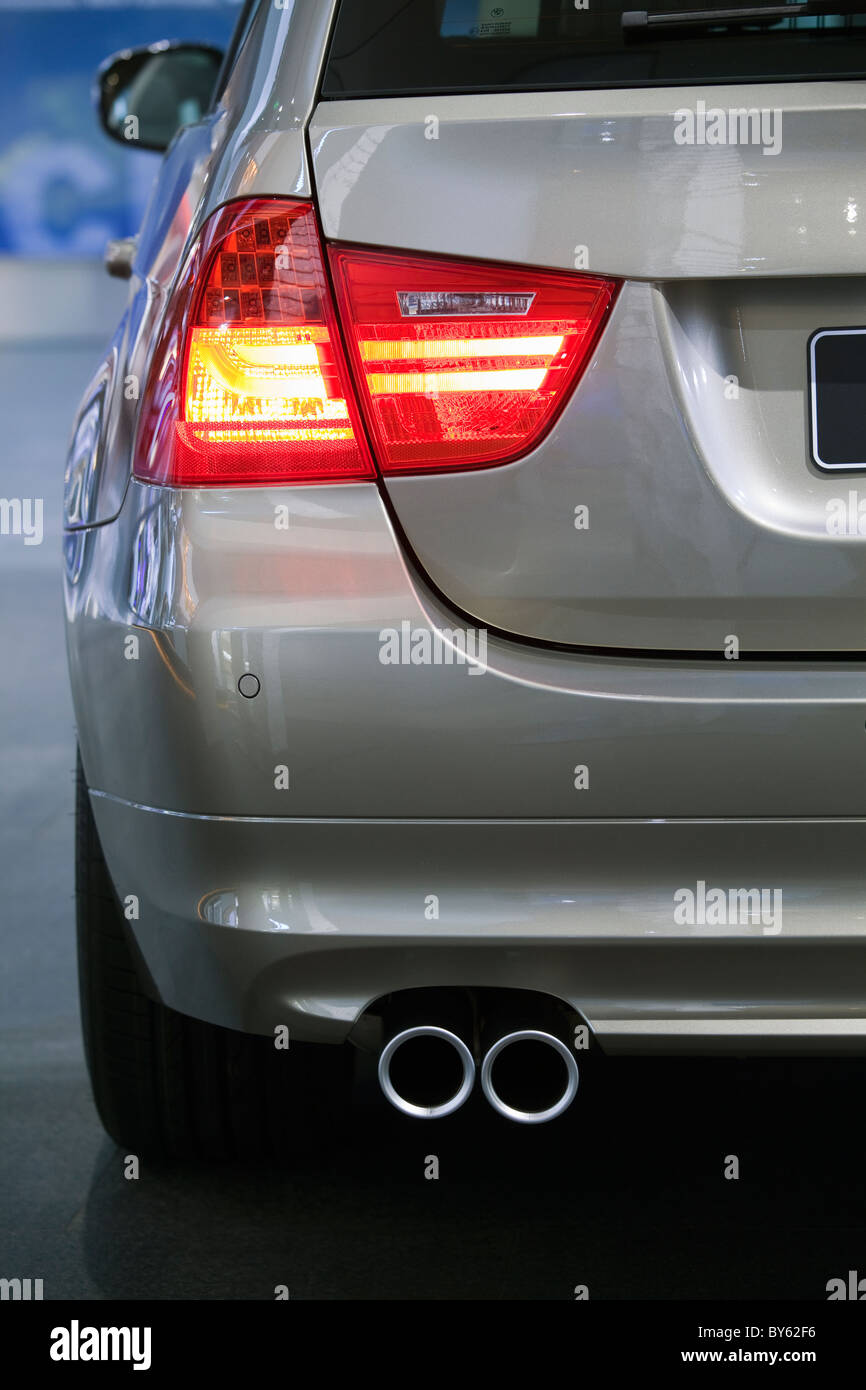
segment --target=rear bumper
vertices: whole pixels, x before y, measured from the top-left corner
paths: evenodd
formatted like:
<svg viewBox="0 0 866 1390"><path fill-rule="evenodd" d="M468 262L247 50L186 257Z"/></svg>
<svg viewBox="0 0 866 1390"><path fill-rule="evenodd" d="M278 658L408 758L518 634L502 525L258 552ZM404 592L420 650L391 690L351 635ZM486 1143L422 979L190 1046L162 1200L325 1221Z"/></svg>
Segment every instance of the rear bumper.
<svg viewBox="0 0 866 1390"><path fill-rule="evenodd" d="M297 820L165 814L97 794L92 797L99 832L120 898L136 897L138 917L129 922L161 999L174 1008L225 1026L266 1034L285 1023L298 1040L339 1042L351 1034L367 1007L386 993L427 986L521 988L555 995L583 1015L605 1051L866 1051L866 822L546 822ZM710 887L769 885L782 891L763 921L678 922L678 891L696 887L696 877Z"/></svg>
<svg viewBox="0 0 866 1390"><path fill-rule="evenodd" d="M422 986L518 987L554 994L583 1014L606 1049L860 1048L866 1038L866 830L864 786L866 691L863 663L772 665L603 659L527 646L489 633L484 666L382 662L384 630L432 634L457 623L406 560L376 486L176 491L131 483L117 521L67 536L65 600L72 686L83 763L110 872L120 897L139 900L130 922L159 995L175 1009L222 1025L264 1033L285 1022L299 1039L338 1041L354 1031L366 1007L387 993ZM699 884L734 895L736 914L720 922L701 912ZM754 891L769 894L767 921L737 916ZM246 672L259 680L259 694L245 699L237 685ZM682 892L693 894L694 921L675 915ZM288 530L274 523L288 506Z"/></svg>

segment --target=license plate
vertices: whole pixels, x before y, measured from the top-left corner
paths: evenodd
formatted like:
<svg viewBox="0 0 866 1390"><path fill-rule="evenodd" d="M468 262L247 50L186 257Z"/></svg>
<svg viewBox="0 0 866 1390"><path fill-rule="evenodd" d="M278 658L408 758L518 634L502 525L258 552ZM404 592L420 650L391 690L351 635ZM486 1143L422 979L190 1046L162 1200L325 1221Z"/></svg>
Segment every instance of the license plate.
<svg viewBox="0 0 866 1390"><path fill-rule="evenodd" d="M866 470L866 335L866 328L821 329L809 340L811 457L820 468L831 470Z"/></svg>

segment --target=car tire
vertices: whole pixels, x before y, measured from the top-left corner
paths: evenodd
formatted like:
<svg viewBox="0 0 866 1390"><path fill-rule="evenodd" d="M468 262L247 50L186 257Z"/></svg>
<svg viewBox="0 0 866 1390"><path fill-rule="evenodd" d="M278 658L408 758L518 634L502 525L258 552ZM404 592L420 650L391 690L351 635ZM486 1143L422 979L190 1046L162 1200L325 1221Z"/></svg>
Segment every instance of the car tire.
<svg viewBox="0 0 866 1390"><path fill-rule="evenodd" d="M76 778L76 912L80 1003L85 1052L96 1107L107 1133L128 1152L155 1157L229 1158L292 1155L330 1139L347 1110L351 1089L353 1048L349 1045L312 1045L293 1041L281 1051L271 1038L237 1032L182 1015L151 998L142 988L133 944L103 856L79 754Z"/></svg>

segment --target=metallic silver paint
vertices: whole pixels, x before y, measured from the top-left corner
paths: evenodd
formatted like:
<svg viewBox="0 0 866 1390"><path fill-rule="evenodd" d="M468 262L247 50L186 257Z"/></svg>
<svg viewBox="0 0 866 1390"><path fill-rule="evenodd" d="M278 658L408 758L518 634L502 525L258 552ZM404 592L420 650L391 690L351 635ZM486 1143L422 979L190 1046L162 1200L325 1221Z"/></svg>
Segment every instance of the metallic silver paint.
<svg viewBox="0 0 866 1390"><path fill-rule="evenodd" d="M580 656L490 636L487 670L382 665L379 638L384 627L453 628L459 619L417 572L376 486L174 490L129 481L137 406L124 387L146 380L156 334L196 233L211 211L232 197L310 194L305 140L334 3L262 6L218 110L180 135L167 155L141 235L127 313L118 331L90 511L70 513L65 591L71 677L82 755L104 852L119 894L140 899L132 929L159 994L172 1007L226 1026L267 1033L284 1021L302 1041L369 1036L367 1008L387 994L425 986L533 989L566 1001L610 1050L866 1047L866 823L863 794L865 692L863 663L718 664ZM743 624L748 643L785 647L820 625L819 641L858 647L863 543L829 544L818 526L828 482L804 464L795 375L799 339L828 305L841 324L860 314L860 209L841 191L859 186L863 103L860 83L719 89L719 104L785 104L784 151L685 150L671 163L670 115L691 100L687 89L321 103L309 131L327 234L406 248L572 267L575 244L589 243L592 269L632 276L580 392L546 444L520 465L459 478L391 480L387 491L416 552L453 603L547 639L706 647L707 621ZM784 885L784 930L769 937L757 926L683 927L674 923L672 893L695 880ZM615 511L622 534L587 566L557 529L581 500ZM744 379L740 410L723 415L713 390L731 359ZM246 670L262 681L254 701L236 689ZM439 114L442 139L424 142L424 117ZM290 504L290 530L274 529L274 506ZM424 918L425 895L440 895L440 919ZM575 765L590 765L589 788L575 790ZM274 767L290 766L289 790L275 788Z"/></svg>
<svg viewBox="0 0 866 1390"><path fill-rule="evenodd" d="M590 366L554 430L532 454L504 468L388 478L387 491L411 549L439 590L475 621L543 641L598 648L721 653L728 634L736 634L742 652L866 652L862 597L866 583L866 535L831 536L826 519L843 483L812 466L808 443L808 341L816 326L866 323L860 202L853 170L854 132L864 128L861 84L812 83L694 90L554 93L319 103L310 126L314 168L325 234L338 239L574 270L577 247L586 245L590 272L629 276ZM784 149L769 159L751 147L684 147L673 144L673 112L701 96L709 105L780 106L784 112ZM425 115L438 115L438 139L425 139ZM589 528L575 532L577 504L589 508Z"/></svg>
<svg viewBox="0 0 866 1390"><path fill-rule="evenodd" d="M860 275L864 264L860 173L866 102L860 81L432 96L319 102L309 127L314 173L326 237L347 241L574 269L575 246L587 245L590 270L640 280L750 276ZM780 154L766 157L758 146L687 146L674 144L675 113L702 100L709 107L781 108L785 122ZM424 138L427 116L438 117L438 139Z"/></svg>
<svg viewBox="0 0 866 1390"><path fill-rule="evenodd" d="M116 523L88 531L80 579L67 590L72 683L85 768L90 786L143 805L203 814L288 816L587 817L859 816L863 810L866 696L862 663L799 665L633 661L573 656L488 637L486 671L472 676L467 666L383 665L381 633L408 620L413 630L454 628L454 617L407 564L375 486L174 490L133 482ZM261 678L261 692L252 702L239 695L236 682L247 669ZM289 530L273 526L278 505L290 506ZM589 787L575 790L575 766L590 767ZM275 788L277 765L290 767L290 789ZM138 634L138 660L125 660L124 643Z"/></svg>
<svg viewBox="0 0 866 1390"><path fill-rule="evenodd" d="M385 995L426 986L530 990L562 1000L584 1017L605 1050L742 1051L762 1049L866 1051L866 821L569 821L498 819L194 818L139 809L97 793L91 803L118 894L139 897L139 917L129 923L162 999L172 1007L225 1026L267 1034L283 1022L299 1040L338 1042L363 1030L363 1011ZM784 930L772 936L757 925L687 927L673 921L673 893L699 876L723 885L767 881L785 888ZM425 897L433 890L440 894L439 920L425 919Z"/></svg>

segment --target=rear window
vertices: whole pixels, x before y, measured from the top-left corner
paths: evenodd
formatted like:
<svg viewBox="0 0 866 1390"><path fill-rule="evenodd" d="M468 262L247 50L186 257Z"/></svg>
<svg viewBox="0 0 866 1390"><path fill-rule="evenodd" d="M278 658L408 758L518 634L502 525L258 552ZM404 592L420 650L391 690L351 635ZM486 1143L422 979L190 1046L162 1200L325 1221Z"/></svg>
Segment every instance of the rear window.
<svg viewBox="0 0 866 1390"><path fill-rule="evenodd" d="M866 74L866 17L862 14L826 14L778 19L765 17L736 24L684 28L643 26L624 32L621 15L629 6L605 0L400 0L341 0L323 82L323 97L333 98L485 91L574 89L768 81L862 79ZM702 0L656 0L645 13L654 16L698 9ZM725 10L755 8L734 0L722 0ZM840 9L856 9L856 0L841 0Z"/></svg>

